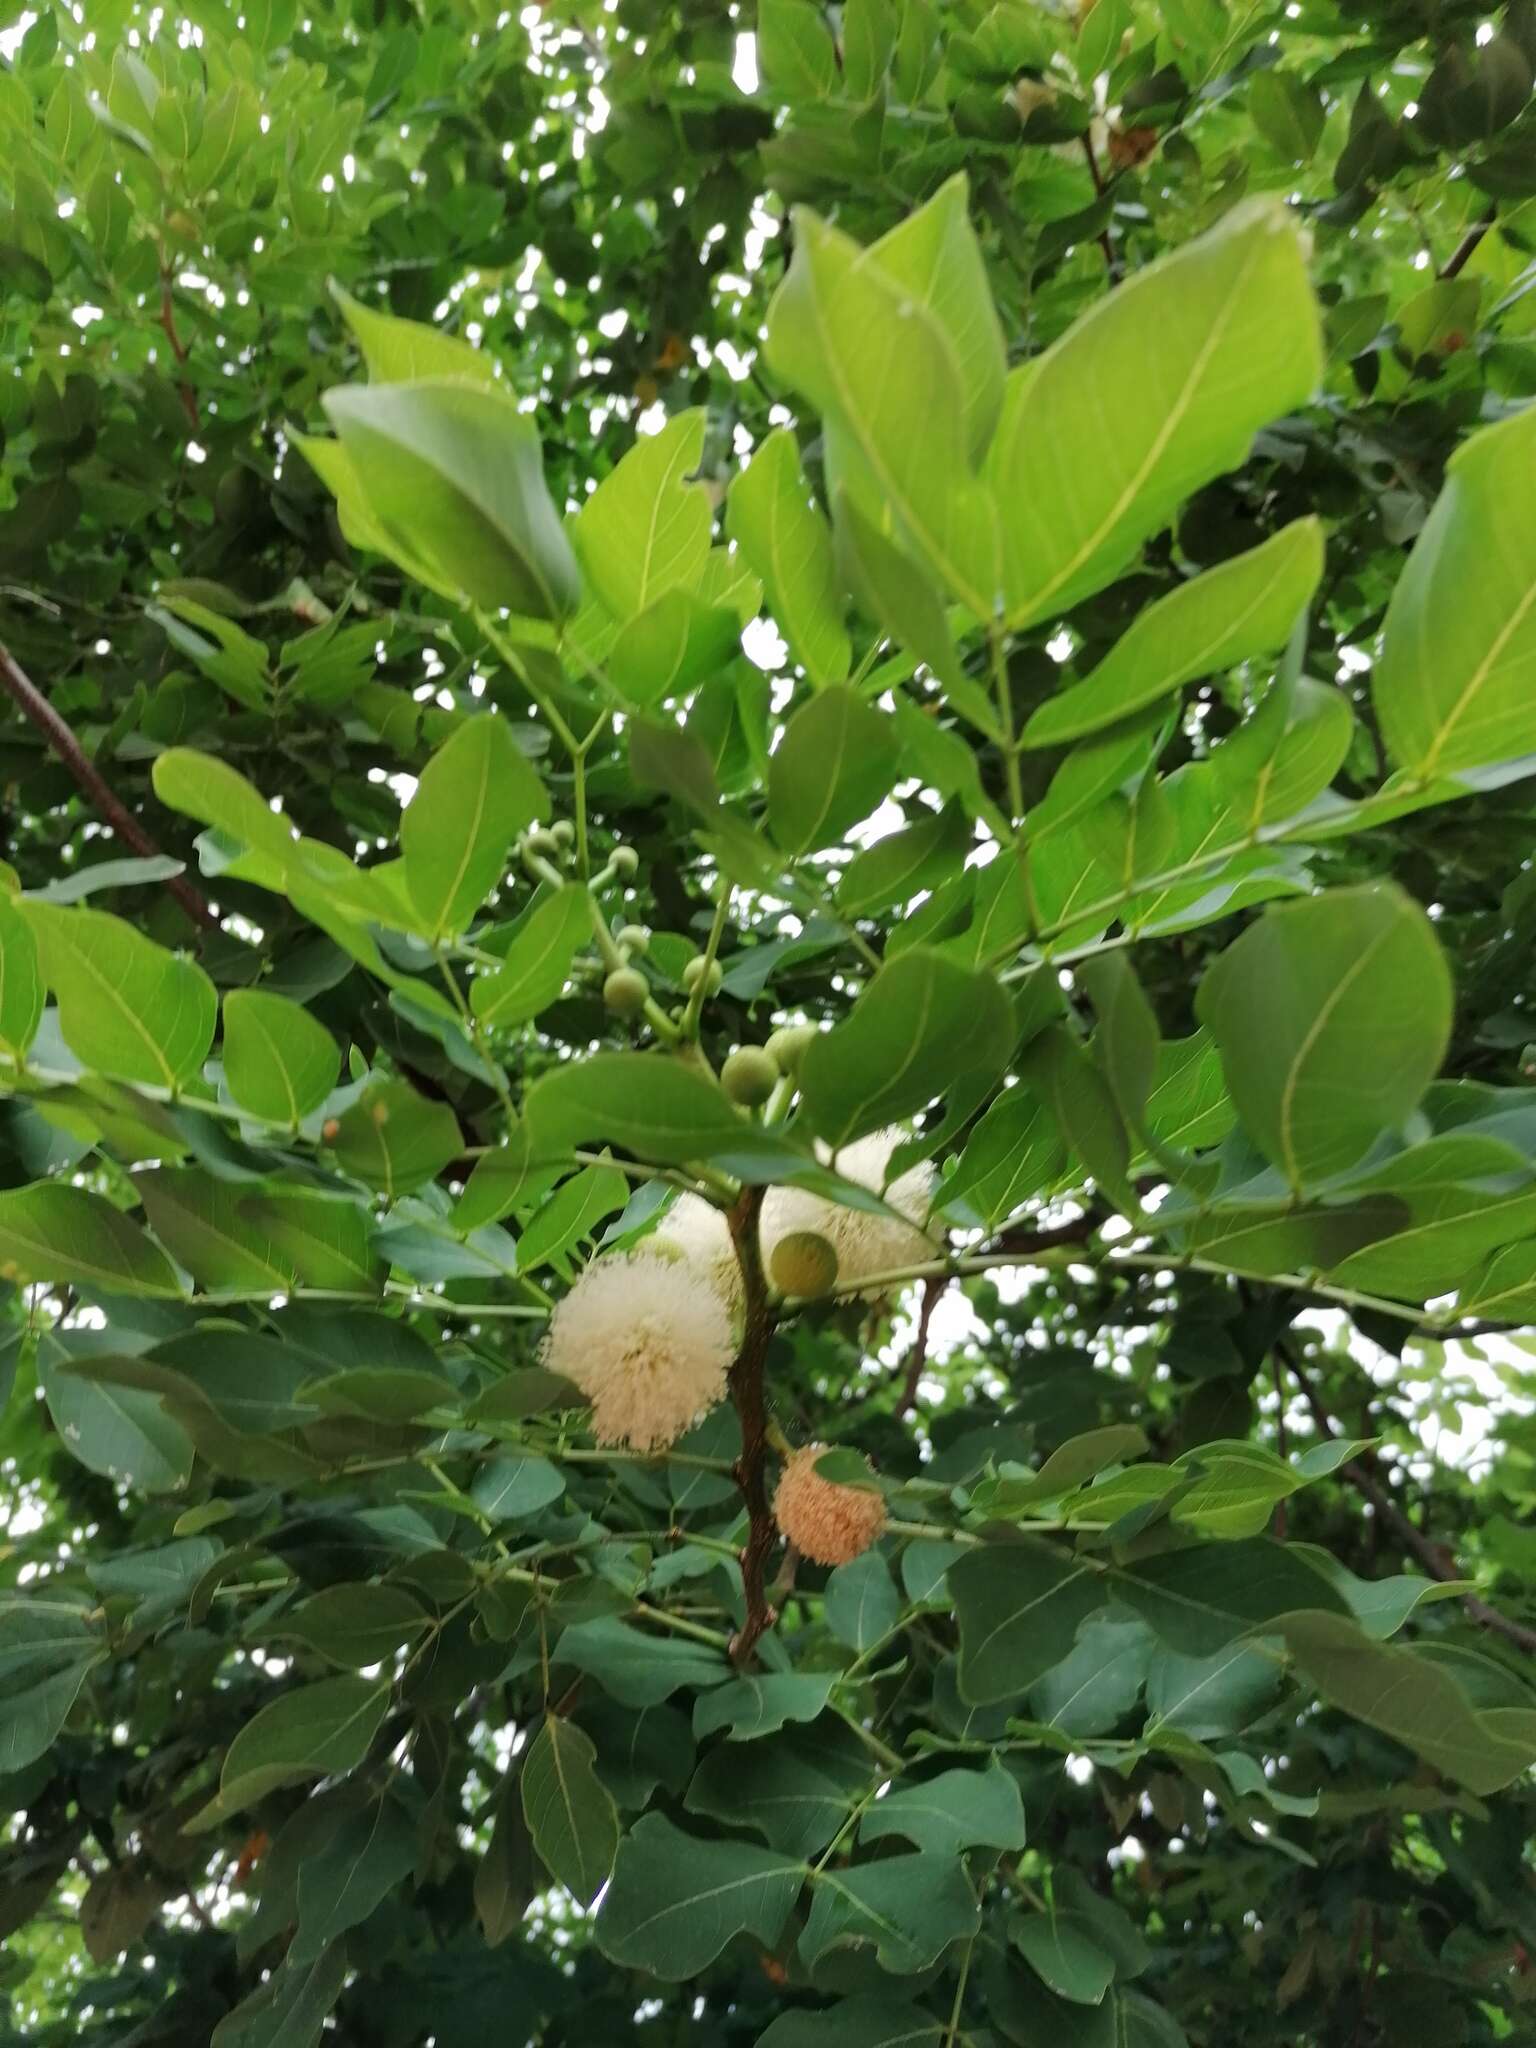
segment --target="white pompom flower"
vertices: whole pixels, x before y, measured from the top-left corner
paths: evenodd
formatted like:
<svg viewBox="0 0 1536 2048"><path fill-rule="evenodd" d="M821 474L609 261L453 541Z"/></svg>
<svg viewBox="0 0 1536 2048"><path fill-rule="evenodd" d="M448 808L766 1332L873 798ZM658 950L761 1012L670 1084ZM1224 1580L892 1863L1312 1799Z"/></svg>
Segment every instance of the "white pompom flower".
<svg viewBox="0 0 1536 2048"><path fill-rule="evenodd" d="M655 1239L657 1249L666 1249L710 1280L733 1314L739 1316L744 1304L744 1285L735 1246L724 1212L700 1196L684 1191L658 1224Z"/></svg>
<svg viewBox="0 0 1536 2048"><path fill-rule="evenodd" d="M823 1160L846 1179L879 1194L907 1221L843 1207L807 1190L787 1185L771 1188L762 1207L761 1236L765 1260L771 1261L773 1246L793 1232L814 1231L830 1241L837 1256L839 1289L852 1289L862 1280L925 1261L934 1255L935 1245L920 1227L928 1216L936 1181L931 1164L923 1161L885 1186L892 1154L912 1134L898 1127L888 1127L858 1140L835 1153L818 1146ZM879 1288L860 1291L877 1295Z"/></svg>
<svg viewBox="0 0 1536 2048"><path fill-rule="evenodd" d="M724 1396L735 1346L730 1313L717 1288L683 1261L656 1249L608 1255L591 1263L554 1311L543 1351L544 1364L576 1385L592 1404L592 1429L599 1442L653 1452L671 1444Z"/></svg>

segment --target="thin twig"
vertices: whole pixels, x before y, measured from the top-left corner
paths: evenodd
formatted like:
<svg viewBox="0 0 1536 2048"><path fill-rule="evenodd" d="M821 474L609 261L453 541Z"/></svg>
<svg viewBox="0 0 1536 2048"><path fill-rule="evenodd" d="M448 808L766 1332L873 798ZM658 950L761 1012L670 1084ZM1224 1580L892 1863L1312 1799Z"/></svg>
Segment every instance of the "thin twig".
<svg viewBox="0 0 1536 2048"><path fill-rule="evenodd" d="M125 843L146 859L163 857L163 850L115 795L82 748L72 729L16 662L7 649L0 644L0 683L31 724L41 733L99 815ZM209 930L220 930L219 921L210 904L183 875L166 878L165 886L190 917Z"/></svg>
<svg viewBox="0 0 1536 2048"><path fill-rule="evenodd" d="M920 1382L927 1358L931 1319L938 1303L948 1284L947 1278L931 1275L923 1284L915 1337L907 1359L899 1412L905 1414L915 1409Z"/></svg>
<svg viewBox="0 0 1536 2048"><path fill-rule="evenodd" d="M160 324L166 335L177 365L184 370L188 360L188 351L181 341L175 325L172 291L172 270L163 259L160 274L161 297L160 302ZM183 377L178 384L178 395L194 434L200 430L200 419L195 395L190 382Z"/></svg>
<svg viewBox="0 0 1536 2048"><path fill-rule="evenodd" d="M1496 220L1496 205L1490 204L1485 213L1468 228L1457 247L1436 275L1439 281L1451 280L1458 276Z"/></svg>
<svg viewBox="0 0 1536 2048"><path fill-rule="evenodd" d="M1367 1500L1379 1524L1440 1583L1454 1583L1463 1577L1448 1546L1437 1543L1414 1525L1370 1472L1360 1462L1352 1460L1339 1467L1339 1475ZM1459 1596L1468 1615L1482 1626L1504 1637L1527 1654L1536 1655L1536 1631L1509 1618L1472 1593ZM1321 1436L1333 1440L1338 1434L1331 1415L1306 1375L1296 1349L1282 1341L1276 1345L1276 1355L1284 1359L1298 1383Z"/></svg>
<svg viewBox="0 0 1536 2048"><path fill-rule="evenodd" d="M1096 195L1100 199L1104 198L1107 189L1090 133L1086 130L1081 138L1086 159ZM1121 272L1107 224L1097 237L1105 259L1109 283L1112 287L1120 281Z"/></svg>
<svg viewBox="0 0 1536 2048"><path fill-rule="evenodd" d="M739 1667L749 1665L757 1643L777 1619L765 1586L766 1567L776 1539L764 1474L767 1418L763 1378L767 1351L775 1326L762 1265L757 1223L764 1195L762 1187L747 1187L727 1216L743 1279L745 1322L742 1344L730 1373L730 1389L741 1427L742 1449L734 1471L748 1512L749 1529L740 1557L746 1608L742 1627L731 1641L730 1656Z"/></svg>

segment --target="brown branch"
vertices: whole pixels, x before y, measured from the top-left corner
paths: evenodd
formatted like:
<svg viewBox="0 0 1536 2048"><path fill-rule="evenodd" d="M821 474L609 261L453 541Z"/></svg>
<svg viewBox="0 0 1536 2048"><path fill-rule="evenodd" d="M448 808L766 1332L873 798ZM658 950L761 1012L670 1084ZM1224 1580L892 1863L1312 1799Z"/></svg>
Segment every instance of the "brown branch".
<svg viewBox="0 0 1536 2048"><path fill-rule="evenodd" d="M41 733L98 814L127 845L146 858L163 858L163 850L115 795L85 753L71 728L16 662L7 649L0 644L0 683L31 724ZM211 905L183 875L166 879L165 886L194 921L215 932L221 928Z"/></svg>
<svg viewBox="0 0 1536 2048"><path fill-rule="evenodd" d="M1468 228L1457 247L1437 274L1438 281L1448 281L1458 276L1496 220L1496 206L1490 204L1485 213Z"/></svg>
<svg viewBox="0 0 1536 2048"><path fill-rule="evenodd" d="M1030 1254L1083 1243L1094 1235L1104 1221L1103 1216L1090 1211L1062 1225L1036 1231L1020 1226L1005 1231L996 1237L988 1249Z"/></svg>
<svg viewBox="0 0 1536 2048"><path fill-rule="evenodd" d="M170 267L162 261L160 276L161 295L160 304L160 324L166 335L177 365L184 369L188 359L188 351L181 341L175 326ZM189 381L184 378L178 383L178 395L194 434L200 430L200 419L195 395Z"/></svg>
<svg viewBox="0 0 1536 2048"><path fill-rule="evenodd" d="M765 1357L776 1325L762 1266L758 1225L764 1190L747 1186L727 1216L743 1280L746 1317L742 1342L728 1380L741 1427L742 1449L733 1471L748 1511L749 1529L740 1557L745 1599L745 1621L729 1645L732 1660L743 1669L751 1662L757 1642L774 1624L778 1615L768 1599L765 1582L767 1562L776 1541L776 1530L768 1499L764 1471L767 1446L767 1418L764 1385Z"/></svg>
<svg viewBox="0 0 1536 2048"><path fill-rule="evenodd" d="M1097 199L1103 200L1107 188L1092 141L1091 132L1085 131L1081 138L1087 163ZM1096 237L1105 259L1109 282L1112 287L1120 281L1121 272L1107 225Z"/></svg>
<svg viewBox="0 0 1536 2048"><path fill-rule="evenodd" d="M905 1414L916 1408L920 1380L927 1358L930 1326L933 1313L948 1284L947 1276L932 1276L924 1281L914 1341L907 1358L899 1412Z"/></svg>
<svg viewBox="0 0 1536 2048"><path fill-rule="evenodd" d="M1352 1486L1370 1506L1377 1522L1440 1583L1452 1583L1463 1576L1449 1547L1432 1540L1404 1514L1373 1474L1361 1463L1352 1459L1339 1468L1339 1476ZM1536 1655L1536 1631L1506 1616L1474 1594L1462 1594L1461 1599L1466 1612L1478 1624L1498 1634L1529 1655ZM1276 1356L1283 1357L1295 1377L1322 1438L1335 1439L1339 1434L1327 1409L1303 1371L1295 1350L1282 1342L1276 1345Z"/></svg>

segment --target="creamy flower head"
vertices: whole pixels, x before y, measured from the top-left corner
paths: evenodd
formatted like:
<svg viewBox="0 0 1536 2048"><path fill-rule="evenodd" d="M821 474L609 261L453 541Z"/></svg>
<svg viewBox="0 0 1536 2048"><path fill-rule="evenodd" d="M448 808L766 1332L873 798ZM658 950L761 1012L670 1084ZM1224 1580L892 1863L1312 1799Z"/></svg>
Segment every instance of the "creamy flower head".
<svg viewBox="0 0 1536 2048"><path fill-rule="evenodd" d="M766 1260L779 1239L795 1231L813 1231L828 1239L838 1256L838 1286L849 1287L865 1278L925 1260L933 1255L934 1245L918 1226L927 1218L936 1180L931 1165L924 1161L885 1186L891 1155L912 1134L896 1126L865 1136L835 1153L818 1146L822 1159L846 1178L883 1196L908 1222L844 1207L806 1190L790 1186L772 1187L762 1210L761 1236Z"/></svg>
<svg viewBox="0 0 1536 2048"><path fill-rule="evenodd" d="M684 1191L661 1220L656 1233L656 1246L671 1248L683 1260L710 1280L734 1314L742 1309L745 1292L735 1246L724 1213L702 1197Z"/></svg>
<svg viewBox="0 0 1536 2048"><path fill-rule="evenodd" d="M672 1443L724 1395L735 1346L730 1314L717 1289L685 1263L657 1250L643 1248L594 1260L555 1309L543 1350L543 1363L575 1384L592 1401L594 1433L599 1442L655 1451Z"/></svg>
<svg viewBox="0 0 1536 2048"><path fill-rule="evenodd" d="M773 1501L774 1515L782 1534L800 1553L816 1564L835 1565L849 1562L871 1547L885 1527L886 1513L883 1497L876 1491L829 1481L817 1474L816 1464L829 1447L814 1443L793 1453L785 1465Z"/></svg>

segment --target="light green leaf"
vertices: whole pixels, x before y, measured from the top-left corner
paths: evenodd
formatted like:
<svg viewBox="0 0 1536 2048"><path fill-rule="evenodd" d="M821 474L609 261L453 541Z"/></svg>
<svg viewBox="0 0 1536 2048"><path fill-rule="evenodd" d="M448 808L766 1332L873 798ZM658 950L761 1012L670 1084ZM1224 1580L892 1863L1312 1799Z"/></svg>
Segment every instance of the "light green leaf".
<svg viewBox="0 0 1536 2048"><path fill-rule="evenodd" d="M1131 1424L1109 1424L1083 1433L1058 1446L1033 1474L1023 1474L1010 1464L996 1480L981 1480L975 1490L978 1505L988 1514L1004 1517L1022 1512L1025 1508L1075 1491L1108 1467L1138 1458L1148 1448L1144 1431Z"/></svg>
<svg viewBox="0 0 1536 2048"><path fill-rule="evenodd" d="M834 565L831 534L825 518L812 501L803 477L795 437L788 428L775 428L761 443L748 466L733 479L727 499L727 531L762 580L773 617L812 681L818 687L843 681L848 674L851 652Z"/></svg>
<svg viewBox="0 0 1536 2048"><path fill-rule="evenodd" d="M589 1907L610 1876L619 1844L619 1826L614 1801L593 1770L596 1753L592 1740L571 1722L548 1713L522 1764L520 1776L524 1814L535 1846L548 1869L583 1907Z"/></svg>
<svg viewBox="0 0 1536 2048"><path fill-rule="evenodd" d="M1271 908L1208 968L1197 997L1196 1010L1220 1048L1227 1086L1247 1132L1297 1190L1354 1164L1382 1130L1401 1126L1438 1070L1451 1031L1452 987L1444 956L1424 911L1395 884L1373 883Z"/></svg>
<svg viewBox="0 0 1536 2048"><path fill-rule="evenodd" d="M999 1074L1014 1044L1012 1007L994 976L958 966L931 950L915 947L880 969L843 1023L816 1038L803 1059L802 1098L811 1126L832 1145L841 1145L918 1110L970 1073Z"/></svg>
<svg viewBox="0 0 1536 2048"><path fill-rule="evenodd" d="M894 1629L901 1614L901 1604L888 1564L877 1548L871 1548L855 1559L832 1570L827 1583L823 1614L825 1624L838 1639L859 1653L871 1649Z"/></svg>
<svg viewBox="0 0 1536 2048"><path fill-rule="evenodd" d="M134 1222L99 1194L54 1182L42 1182L0 1193L0 1277L15 1282L66 1283L139 1295L177 1297L183 1290L168 1259Z"/></svg>
<svg viewBox="0 0 1536 2048"><path fill-rule="evenodd" d="M1315 590L1324 564L1320 521L1308 517L1291 523L1264 543L1190 580L1139 613L1134 623L1086 679L1044 703L1024 727L1023 744L1032 747L1052 746L1093 733L1118 722L1198 677L1213 674L1282 645Z"/></svg>
<svg viewBox="0 0 1536 2048"><path fill-rule="evenodd" d="M516 938L503 956L501 967L476 978L470 985L471 1008L478 1020L493 1029L505 1029L528 1021L561 996L576 954L591 931L588 893L573 882L538 901L519 926Z"/></svg>
<svg viewBox="0 0 1536 2048"><path fill-rule="evenodd" d="M691 590L670 588L622 627L608 656L605 669L612 684L629 703L647 709L670 698L683 696L724 667L739 646L741 623L738 613L728 606L707 604Z"/></svg>
<svg viewBox="0 0 1536 2048"><path fill-rule="evenodd" d="M21 908L38 942L43 974L58 1000L61 1029L66 1042L83 1064L101 1074L176 1090L198 1072L211 1044L217 1017L217 994L203 969L155 944L123 920L102 911L59 908L30 901Z"/></svg>
<svg viewBox="0 0 1536 2048"><path fill-rule="evenodd" d="M37 942L30 925L10 897L0 893L0 1054L19 1065L36 1033L44 1005L44 989Z"/></svg>
<svg viewBox="0 0 1536 2048"><path fill-rule="evenodd" d="M507 394L465 381L431 377L416 382L330 390L322 401L373 518L396 554L395 534L403 536L402 566L424 562L434 587L491 608L505 607L531 617L558 619L574 611L581 594L576 566L545 483L537 430Z"/></svg>
<svg viewBox="0 0 1536 2048"><path fill-rule="evenodd" d="M461 1151L463 1142L456 1118L448 1104L427 1100L403 1081L378 1081L338 1120L337 1129L329 1141L343 1170L382 1192L391 1200L435 1178Z"/></svg>
<svg viewBox="0 0 1536 2048"><path fill-rule="evenodd" d="M424 921L425 935L434 939L461 932L502 877L509 847L524 827L548 815L549 795L498 714L488 712L463 722L427 764L401 824L405 884Z"/></svg>
<svg viewBox="0 0 1536 2048"><path fill-rule="evenodd" d="M846 685L826 687L799 708L791 718L768 767L769 814L775 839L789 854L796 855L839 841L850 826L867 816L888 792L897 772L898 746L891 718L869 707Z"/></svg>
<svg viewBox="0 0 1536 2048"><path fill-rule="evenodd" d="M663 1054L600 1053L544 1075L526 1095L525 1116L535 1148L548 1157L590 1142L610 1142L663 1165L706 1156L749 1138L750 1130L716 1084L702 1073Z"/></svg>
<svg viewBox="0 0 1536 2048"><path fill-rule="evenodd" d="M259 1118L294 1128L324 1101L335 1085L340 1067L340 1049L327 1030L300 1005L279 994L253 990L231 990L224 995L222 1060L226 1082L236 1103Z"/></svg>
<svg viewBox="0 0 1536 2048"><path fill-rule="evenodd" d="M471 344L426 325L387 314L356 299L333 281L330 290L362 352L371 382L382 384L411 382L426 378L466 378L490 385L495 382L495 360Z"/></svg>
<svg viewBox="0 0 1536 2048"><path fill-rule="evenodd" d="M344 1675L303 1685L271 1701L240 1728L224 1759L218 1795L182 1826L187 1833L205 1832L278 1788L309 1778L342 1774L361 1762L388 1706L391 1682Z"/></svg>
<svg viewBox="0 0 1536 2048"><path fill-rule="evenodd" d="M470 1496L490 1519L497 1522L525 1519L549 1505L566 1491L564 1475L547 1459L532 1454L496 1457L477 1473Z"/></svg>
<svg viewBox="0 0 1536 2048"><path fill-rule="evenodd" d="M951 1942L973 1935L979 1923L979 1908L959 1855L919 1853L884 1857L874 1862L818 1872L810 1914L798 1950L807 1967L814 1968L830 1952L845 1947L872 1947L882 1969L910 1976L933 1966Z"/></svg>
<svg viewBox="0 0 1536 2048"><path fill-rule="evenodd" d="M571 530L586 579L614 619L624 625L668 590L696 588L710 550L712 515L709 490L703 483L686 481L698 467L703 454L706 412L698 407L674 416L657 434L640 438L584 505Z"/></svg>
<svg viewBox="0 0 1536 2048"><path fill-rule="evenodd" d="M1256 430L1310 396L1322 367L1318 324L1299 239L1282 207L1268 201L1239 204L1211 231L1139 271L1102 299L1044 355L1012 370L985 470L1003 513L1003 586L1007 623L1014 628L1061 613L1113 580L1190 493L1245 460Z"/></svg>
<svg viewBox="0 0 1536 2048"><path fill-rule="evenodd" d="M859 1825L860 1843L900 1836L922 1851L952 1855L976 1845L1014 1851L1024 1848L1026 1836L1024 1809L1016 1781L994 1760L986 1770L954 1768L915 1784L902 1784L867 1809Z"/></svg>
<svg viewBox="0 0 1536 2048"><path fill-rule="evenodd" d="M802 1864L738 1840L703 1840L680 1831L658 1813L644 1815L620 1847L613 1878L596 1921L596 1944L613 1961L674 1983L696 1977L737 1933L750 1932L770 1948L776 1943L805 1876Z"/></svg>
<svg viewBox="0 0 1536 2048"><path fill-rule="evenodd" d="M1536 652L1536 506L1527 487L1536 448L1536 411L1526 408L1465 442L1451 457L1444 487L1394 588L1371 686L1380 731L1394 763L1417 783L1521 756L1536 747L1536 724L1529 679Z"/></svg>
<svg viewBox="0 0 1536 2048"><path fill-rule="evenodd" d="M975 1706L1018 1697L1071 1651L1079 1626L1104 1603L1106 1593L1101 1574L1036 1541L1020 1540L979 1546L950 1567L948 1577L960 1633L959 1687L962 1699Z"/></svg>
<svg viewBox="0 0 1536 2048"><path fill-rule="evenodd" d="M571 1176L534 1214L518 1243L519 1269L531 1272L544 1263L560 1259L576 1243L589 1236L603 1219L624 1209L629 1198L629 1181L618 1169L592 1165Z"/></svg>
<svg viewBox="0 0 1536 2048"><path fill-rule="evenodd" d="M134 1185L156 1236L202 1288L213 1291L274 1293L292 1286L296 1273L294 1262L273 1240L258 1215L246 1213L247 1184L222 1179L197 1166L149 1168L134 1174Z"/></svg>
<svg viewBox="0 0 1536 2048"><path fill-rule="evenodd" d="M882 839L858 853L845 870L837 891L837 908L843 915L855 917L903 903L957 871L971 842L973 828L961 809L952 806L939 813L920 812L918 821Z"/></svg>
<svg viewBox="0 0 1536 2048"><path fill-rule="evenodd" d="M823 11L810 0L760 0L756 18L759 61L764 85L770 93L791 103L826 98L836 90L839 76L836 51Z"/></svg>
<svg viewBox="0 0 1536 2048"><path fill-rule="evenodd" d="M156 795L168 807L212 827L270 861L281 875L297 853L298 843L287 820L271 808L248 778L215 756L191 748L175 746L156 758L151 774Z"/></svg>
<svg viewBox="0 0 1536 2048"><path fill-rule="evenodd" d="M1000 1095L986 1111L968 1140L956 1172L944 1185L943 1202L946 1209L963 1202L990 1228L1048 1188L1066 1165L1066 1148L1052 1112L1032 1089L1015 1085Z"/></svg>

